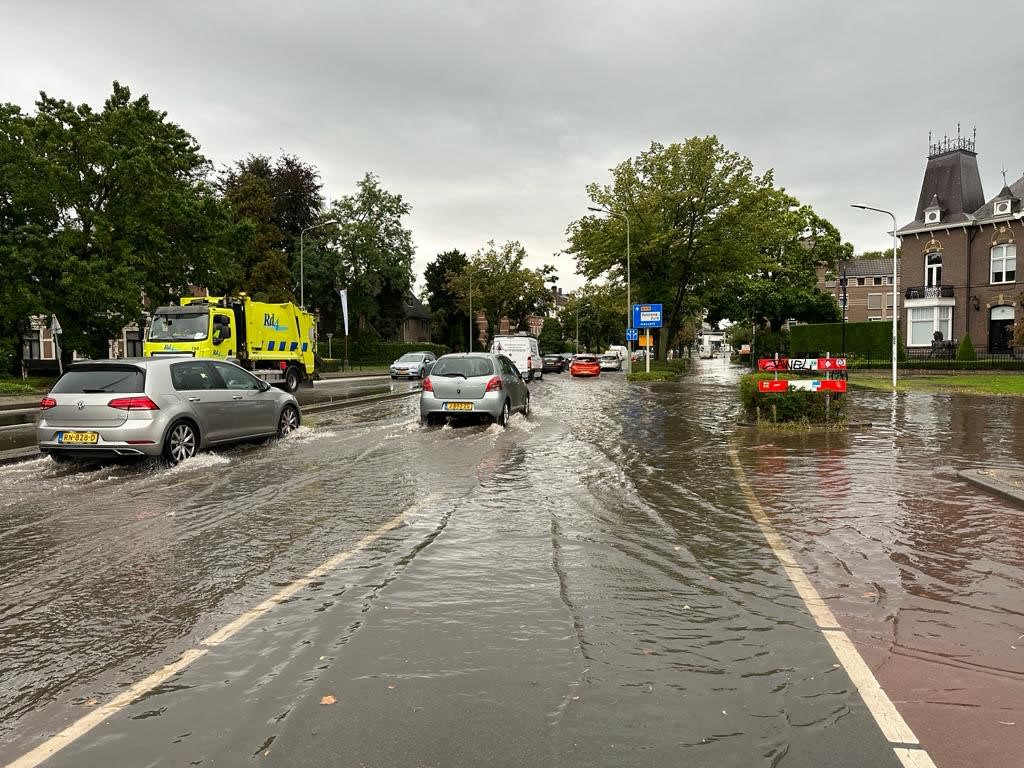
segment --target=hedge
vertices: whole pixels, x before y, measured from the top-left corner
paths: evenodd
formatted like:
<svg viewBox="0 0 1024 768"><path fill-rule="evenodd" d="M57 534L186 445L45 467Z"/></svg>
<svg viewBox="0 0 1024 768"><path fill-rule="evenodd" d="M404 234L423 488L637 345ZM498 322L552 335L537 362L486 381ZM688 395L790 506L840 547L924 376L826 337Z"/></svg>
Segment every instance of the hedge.
<svg viewBox="0 0 1024 768"><path fill-rule="evenodd" d="M740 385L740 397L742 407L747 418L756 421L767 421L777 423L799 423L822 424L846 421L846 398L841 394L794 390L778 393L763 393L759 391L757 381L775 378L772 373L752 373L742 377ZM791 378L780 374L780 379Z"/></svg>
<svg viewBox="0 0 1024 768"><path fill-rule="evenodd" d="M354 365L366 365L387 366L403 355L410 352L433 352L437 357L448 352L447 346L428 343L387 342L374 339L350 341L348 361ZM344 342L335 338L331 344L331 352L344 354ZM328 344L320 341L318 350L321 357L327 358Z"/></svg>
<svg viewBox="0 0 1024 768"><path fill-rule="evenodd" d="M892 334L892 327L891 322L867 322L845 323L845 353L848 358L856 357L872 360L886 360L891 362ZM790 330L789 357L819 357L828 352L837 357L843 352L843 323L793 325ZM906 350L898 335L897 360L906 360Z"/></svg>

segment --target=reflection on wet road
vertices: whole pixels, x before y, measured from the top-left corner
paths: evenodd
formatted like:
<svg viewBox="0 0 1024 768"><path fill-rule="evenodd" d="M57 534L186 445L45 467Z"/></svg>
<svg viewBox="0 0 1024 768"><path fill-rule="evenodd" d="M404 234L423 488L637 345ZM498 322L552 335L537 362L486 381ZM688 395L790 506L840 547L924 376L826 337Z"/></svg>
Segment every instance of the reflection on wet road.
<svg viewBox="0 0 1024 768"><path fill-rule="evenodd" d="M899 763L752 519L727 455L735 446L747 480L780 533L938 766L1011 765L1004 757L1021 753L1021 724L1024 669L1012 645L1023 631L1022 512L956 482L953 468L1017 465L1024 433L1024 401L857 393L856 415L877 427L843 434L759 434L734 428L736 371L710 360L680 383L628 388L620 375L582 382L553 376L532 385L534 415L509 427L422 428L413 397L333 413L282 442L207 455L172 470L135 466L73 472L41 459L0 470L0 766L192 647L206 652L193 665L49 760L45 765L246 764L256 757L277 765L406 765L879 766ZM340 552L346 559L221 645L203 644L212 632ZM366 535L404 512L400 525L352 551Z"/></svg>

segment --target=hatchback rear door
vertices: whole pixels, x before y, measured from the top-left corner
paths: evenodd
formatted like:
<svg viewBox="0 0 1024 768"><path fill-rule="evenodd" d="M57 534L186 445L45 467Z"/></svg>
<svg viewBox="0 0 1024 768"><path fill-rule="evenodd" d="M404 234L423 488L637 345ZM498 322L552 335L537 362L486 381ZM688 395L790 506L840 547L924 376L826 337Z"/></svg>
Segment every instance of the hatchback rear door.
<svg viewBox="0 0 1024 768"><path fill-rule="evenodd" d="M95 429L121 426L127 420L129 411L122 408L113 408L108 405L114 399L128 395L145 396L145 372L143 368L126 364L77 364L68 370L56 383L49 394L57 404L46 411L46 420L49 426L82 429L90 428Z"/></svg>

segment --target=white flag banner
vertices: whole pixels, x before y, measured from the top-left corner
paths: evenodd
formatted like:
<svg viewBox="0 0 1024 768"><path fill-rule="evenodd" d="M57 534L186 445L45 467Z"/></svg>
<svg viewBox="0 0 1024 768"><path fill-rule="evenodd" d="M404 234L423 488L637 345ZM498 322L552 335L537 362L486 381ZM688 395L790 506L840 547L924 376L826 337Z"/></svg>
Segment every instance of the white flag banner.
<svg viewBox="0 0 1024 768"><path fill-rule="evenodd" d="M349 336L349 322L347 296L347 289L343 289L339 291L344 321L345 335Z"/></svg>

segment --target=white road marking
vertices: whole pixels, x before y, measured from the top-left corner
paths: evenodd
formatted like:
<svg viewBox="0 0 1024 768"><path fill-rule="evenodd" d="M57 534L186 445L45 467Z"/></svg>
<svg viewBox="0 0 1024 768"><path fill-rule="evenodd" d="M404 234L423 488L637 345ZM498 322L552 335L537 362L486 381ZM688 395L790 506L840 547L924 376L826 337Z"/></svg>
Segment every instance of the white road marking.
<svg viewBox="0 0 1024 768"><path fill-rule="evenodd" d="M815 622L849 676L886 739L893 745L894 751L904 768L936 768L926 750L919 748L908 748L907 745L916 745L920 742L898 711L833 615L770 521L748 482L735 448L729 448L729 455L737 480L751 514Z"/></svg>
<svg viewBox="0 0 1024 768"><path fill-rule="evenodd" d="M201 641L200 647L186 651L177 661L165 666L132 686L110 701L96 708L29 752L8 764L5 768L34 768L117 713L183 670L250 624L256 619L340 565L404 522L407 516L430 501L428 497L399 514L359 540L351 549L337 554L220 629Z"/></svg>

